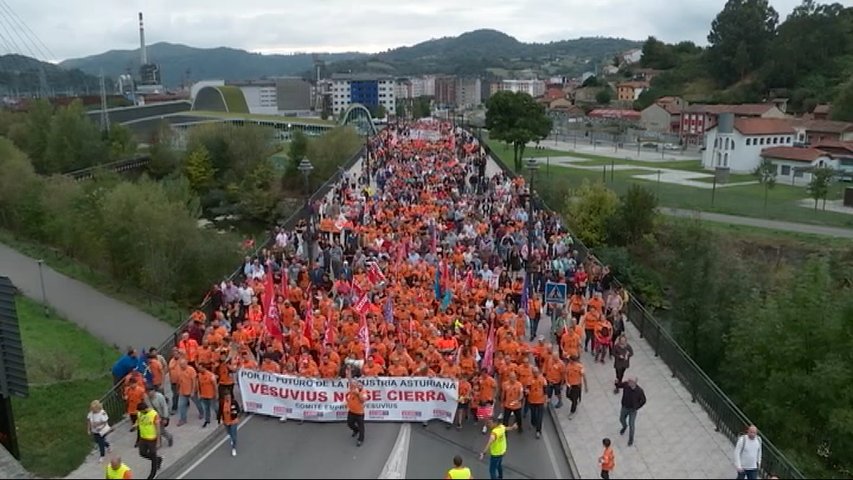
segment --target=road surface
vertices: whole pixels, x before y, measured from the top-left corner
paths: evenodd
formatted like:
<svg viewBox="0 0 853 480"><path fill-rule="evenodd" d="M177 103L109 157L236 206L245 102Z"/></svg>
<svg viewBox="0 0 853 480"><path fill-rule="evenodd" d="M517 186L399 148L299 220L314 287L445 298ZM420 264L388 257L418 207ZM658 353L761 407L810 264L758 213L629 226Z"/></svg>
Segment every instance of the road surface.
<svg viewBox="0 0 853 480"><path fill-rule="evenodd" d="M738 216L692 210L669 208L659 208L660 213L670 216L688 218L697 218L701 220L770 229L807 234L830 236L853 239L853 229L798 223L749 217Z"/></svg>
<svg viewBox="0 0 853 480"><path fill-rule="evenodd" d="M180 473L176 478L197 479L220 478L379 478L390 458L402 454L400 478L425 479L442 478L457 453L463 456L465 465L471 467L474 478L488 478L488 459L479 462L477 455L483 449L486 439L477 426L467 423L462 431L446 428L443 422L431 422L427 427L417 424L410 424L406 451L394 451L402 425L397 423L367 423L366 442L358 448L344 423L299 423L293 420L281 425L275 418L256 415L249 419L238 431L238 456L233 458L223 430L223 440ZM528 424L524 433L508 432L508 452L504 462L505 479L537 478L570 478L570 470L551 418L546 412L542 438L537 440Z"/></svg>

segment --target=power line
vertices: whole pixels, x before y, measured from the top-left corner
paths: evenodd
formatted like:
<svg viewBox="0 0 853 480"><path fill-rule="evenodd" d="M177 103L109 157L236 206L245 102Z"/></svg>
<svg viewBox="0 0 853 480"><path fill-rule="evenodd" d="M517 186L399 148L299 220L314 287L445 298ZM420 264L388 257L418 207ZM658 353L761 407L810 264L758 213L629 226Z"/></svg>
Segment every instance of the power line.
<svg viewBox="0 0 853 480"><path fill-rule="evenodd" d="M0 0L0 9L4 9L10 13L12 18L21 26L24 33L32 43L39 51L42 56L41 60L46 60L55 59L55 56L50 49L21 18L4 0ZM45 47L43 51L41 47Z"/></svg>

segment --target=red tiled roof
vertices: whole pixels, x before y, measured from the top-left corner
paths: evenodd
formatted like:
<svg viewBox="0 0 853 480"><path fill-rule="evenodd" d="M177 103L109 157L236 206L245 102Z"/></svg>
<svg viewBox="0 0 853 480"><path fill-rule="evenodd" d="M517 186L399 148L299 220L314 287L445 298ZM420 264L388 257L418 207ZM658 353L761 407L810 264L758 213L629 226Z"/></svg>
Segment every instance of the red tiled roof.
<svg viewBox="0 0 853 480"><path fill-rule="evenodd" d="M839 121L825 120L817 120L813 119L811 120L801 120L799 124L807 130L812 131L834 133L842 133L850 131L853 131L853 123Z"/></svg>
<svg viewBox="0 0 853 480"><path fill-rule="evenodd" d="M819 114L826 114L830 113L831 105L827 104L821 104L819 105L818 105L814 108L812 113Z"/></svg>
<svg viewBox="0 0 853 480"><path fill-rule="evenodd" d="M649 88L649 82L645 81L628 81L626 82L617 83L617 87L634 88Z"/></svg>
<svg viewBox="0 0 853 480"><path fill-rule="evenodd" d="M635 119L639 119L642 113L632 110L606 109L593 109L587 115L591 117L606 118L618 118Z"/></svg>
<svg viewBox="0 0 853 480"><path fill-rule="evenodd" d="M736 118L734 122L734 128L744 135L759 135L782 134L791 134L795 133L793 126L793 122L789 119L748 117L746 118Z"/></svg>
<svg viewBox="0 0 853 480"><path fill-rule="evenodd" d="M815 148L805 148L786 146L774 147L766 148L761 151L761 156L785 160L808 162L810 163L823 156L829 156L824 152Z"/></svg>
<svg viewBox="0 0 853 480"><path fill-rule="evenodd" d="M812 146L815 148L827 151L836 150L842 150L847 152L853 154L853 141L824 140L823 140Z"/></svg>
<svg viewBox="0 0 853 480"><path fill-rule="evenodd" d="M731 104L709 105L705 104L692 104L685 110L689 112L717 114L722 113L733 113L737 116L760 116L776 106L774 103L763 103L761 104L741 104L737 105Z"/></svg>

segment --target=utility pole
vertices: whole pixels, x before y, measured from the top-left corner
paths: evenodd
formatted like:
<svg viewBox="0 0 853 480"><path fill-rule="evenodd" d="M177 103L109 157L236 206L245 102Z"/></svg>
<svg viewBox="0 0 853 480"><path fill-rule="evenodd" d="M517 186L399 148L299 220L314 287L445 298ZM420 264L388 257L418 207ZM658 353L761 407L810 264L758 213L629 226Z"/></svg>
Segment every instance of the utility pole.
<svg viewBox="0 0 853 480"><path fill-rule="evenodd" d="M107 100L106 95L105 80L104 76L103 69L100 69L100 75L99 79L100 83L100 94L101 104L100 123L101 129L105 134L109 134L110 127L109 122L109 116L107 110Z"/></svg>

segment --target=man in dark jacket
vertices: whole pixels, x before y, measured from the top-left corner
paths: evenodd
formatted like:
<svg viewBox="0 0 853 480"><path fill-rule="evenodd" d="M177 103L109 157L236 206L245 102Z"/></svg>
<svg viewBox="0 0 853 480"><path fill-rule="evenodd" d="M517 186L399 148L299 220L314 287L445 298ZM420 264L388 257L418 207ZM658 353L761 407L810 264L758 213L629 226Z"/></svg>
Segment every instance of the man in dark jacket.
<svg viewBox="0 0 853 480"><path fill-rule="evenodd" d="M622 427L620 431L620 435L624 435L626 429L629 429L629 437L628 446L632 446L634 441L635 423L638 410L644 406L646 402L646 398L643 389L637 385L637 377L630 378L617 386L623 389L623 394L621 402L620 421Z"/></svg>

